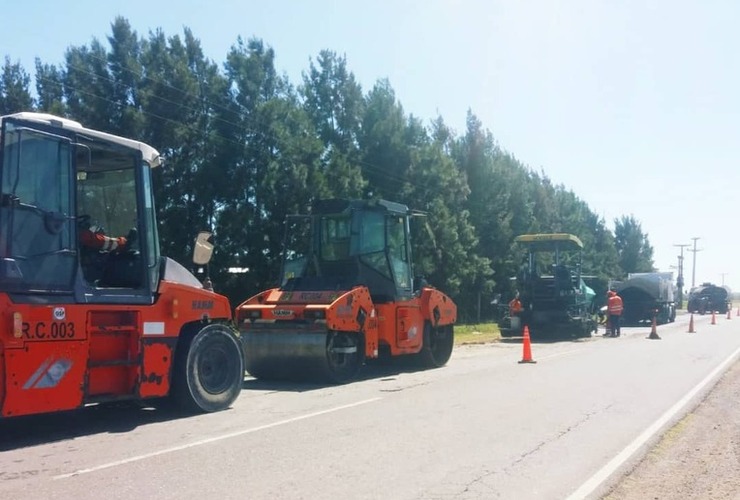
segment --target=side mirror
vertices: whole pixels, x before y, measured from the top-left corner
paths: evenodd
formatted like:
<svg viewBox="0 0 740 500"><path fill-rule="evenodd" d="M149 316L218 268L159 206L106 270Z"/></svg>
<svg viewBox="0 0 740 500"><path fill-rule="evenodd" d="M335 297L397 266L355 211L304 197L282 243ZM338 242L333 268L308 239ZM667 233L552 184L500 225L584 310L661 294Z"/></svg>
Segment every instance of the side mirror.
<svg viewBox="0 0 740 500"><path fill-rule="evenodd" d="M208 241L212 234L204 231L197 234L193 251L193 262L197 265L207 265L211 258L213 251L213 244Z"/></svg>

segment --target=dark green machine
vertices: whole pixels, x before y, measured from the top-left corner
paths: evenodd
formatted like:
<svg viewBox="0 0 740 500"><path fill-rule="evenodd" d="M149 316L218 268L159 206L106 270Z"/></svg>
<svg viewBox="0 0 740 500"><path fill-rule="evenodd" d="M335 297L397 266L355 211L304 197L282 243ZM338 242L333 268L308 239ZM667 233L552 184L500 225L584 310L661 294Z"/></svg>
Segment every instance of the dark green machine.
<svg viewBox="0 0 740 500"><path fill-rule="evenodd" d="M593 307L595 295L593 289L586 285L581 274L583 244L576 236L564 233L551 233L547 234L527 234L516 237L515 241L524 248L525 254L514 282L523 307L521 314L511 317L507 311L499 323L502 337L521 335L526 324L532 338L579 337L589 337L596 329L596 324Z"/></svg>
<svg viewBox="0 0 740 500"><path fill-rule="evenodd" d="M731 293L728 287L715 285L711 283L705 282L690 291L687 308L689 313L697 313L702 314L716 312L720 314L725 314L732 309Z"/></svg>

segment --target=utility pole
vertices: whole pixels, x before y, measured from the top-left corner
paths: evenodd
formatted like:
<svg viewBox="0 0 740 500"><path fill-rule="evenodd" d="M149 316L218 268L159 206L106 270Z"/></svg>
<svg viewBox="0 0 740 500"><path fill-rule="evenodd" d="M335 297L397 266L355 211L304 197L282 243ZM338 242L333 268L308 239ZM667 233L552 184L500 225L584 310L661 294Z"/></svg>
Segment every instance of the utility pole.
<svg viewBox="0 0 740 500"><path fill-rule="evenodd" d="M695 286L695 280L696 260L696 253L702 249L696 249L696 244L698 239L700 239L700 237L692 237L693 243L693 249L688 250L693 253L692 270L692 290Z"/></svg>
<svg viewBox="0 0 740 500"><path fill-rule="evenodd" d="M724 273L720 273L721 275L722 281L722 285L724 288L725 283L725 279L724 279L727 274L730 274L726 272Z"/></svg>
<svg viewBox="0 0 740 500"><path fill-rule="evenodd" d="M678 289L678 296L679 308L683 307L683 297L684 277L683 270L684 252L684 248L690 246L689 244L674 244L675 247L680 247L680 254L678 257L678 275L676 284Z"/></svg>

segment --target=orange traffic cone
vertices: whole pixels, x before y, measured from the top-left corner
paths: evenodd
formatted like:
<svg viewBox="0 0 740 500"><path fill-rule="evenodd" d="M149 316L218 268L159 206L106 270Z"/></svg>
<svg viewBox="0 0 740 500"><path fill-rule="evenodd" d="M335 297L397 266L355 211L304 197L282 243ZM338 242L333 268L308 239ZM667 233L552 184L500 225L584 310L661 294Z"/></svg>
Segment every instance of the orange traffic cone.
<svg viewBox="0 0 740 500"><path fill-rule="evenodd" d="M716 325L716 322L715 313L716 312L712 311L711 321L711 325Z"/></svg>
<svg viewBox="0 0 740 500"><path fill-rule="evenodd" d="M532 359L531 348L531 343L529 331L527 324L526 326L525 324L523 332L523 357L521 361L519 361L520 364L525 363L537 363Z"/></svg>
<svg viewBox="0 0 740 500"><path fill-rule="evenodd" d="M694 325L694 321L693 312L690 316L689 328L688 333L695 333Z"/></svg>
<svg viewBox="0 0 740 500"><path fill-rule="evenodd" d="M647 339L656 339L660 340L662 338L658 336L657 331L657 324L655 314L653 317L652 323L652 327L651 332Z"/></svg>

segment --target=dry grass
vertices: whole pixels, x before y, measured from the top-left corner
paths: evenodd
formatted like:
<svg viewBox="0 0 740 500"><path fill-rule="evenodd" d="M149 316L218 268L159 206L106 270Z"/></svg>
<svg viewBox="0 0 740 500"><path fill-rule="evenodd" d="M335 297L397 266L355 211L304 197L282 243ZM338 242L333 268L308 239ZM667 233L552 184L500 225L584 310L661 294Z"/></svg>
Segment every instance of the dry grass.
<svg viewBox="0 0 740 500"><path fill-rule="evenodd" d="M481 324L475 324L467 325L459 324L454 326L455 336L455 345L474 344L488 343L500 340L501 336L497 324L493 323L483 323Z"/></svg>

